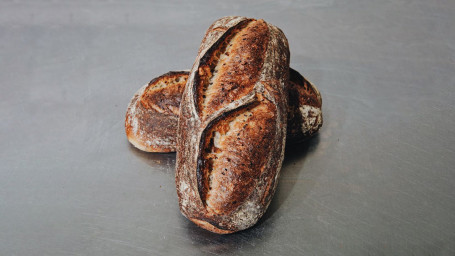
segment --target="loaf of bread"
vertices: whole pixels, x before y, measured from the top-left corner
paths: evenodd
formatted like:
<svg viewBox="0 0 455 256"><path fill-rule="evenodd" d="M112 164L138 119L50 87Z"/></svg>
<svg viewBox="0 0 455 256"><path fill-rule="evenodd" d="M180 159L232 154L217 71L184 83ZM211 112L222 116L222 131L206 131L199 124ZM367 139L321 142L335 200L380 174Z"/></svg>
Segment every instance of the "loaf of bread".
<svg viewBox="0 0 455 256"><path fill-rule="evenodd" d="M125 121L126 134L129 141L137 148L147 152L175 152L176 142L178 118L178 113L175 106L180 104L182 94L189 75L189 71L171 71L156 78L138 90L128 105ZM321 97L317 88L294 69L290 68L289 95L289 102L287 127L287 145L301 142L315 134L322 125ZM163 114L163 109L168 109L167 113ZM163 103L170 104L169 106L163 105Z"/></svg>
<svg viewBox="0 0 455 256"><path fill-rule="evenodd" d="M179 117L177 139L176 185L180 209L183 215L201 227L216 233L225 234L245 229L254 225L266 210L274 194L284 154L288 103L287 99L289 74L289 49L287 40L282 31L276 27L263 21L241 17L226 17L215 21L207 31L188 79L182 98Z"/></svg>

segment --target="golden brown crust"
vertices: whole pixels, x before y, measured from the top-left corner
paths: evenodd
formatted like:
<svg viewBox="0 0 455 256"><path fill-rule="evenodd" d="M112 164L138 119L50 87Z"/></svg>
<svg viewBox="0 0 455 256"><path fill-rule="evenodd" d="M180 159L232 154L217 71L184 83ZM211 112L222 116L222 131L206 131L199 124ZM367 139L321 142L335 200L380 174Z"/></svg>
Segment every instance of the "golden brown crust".
<svg viewBox="0 0 455 256"><path fill-rule="evenodd" d="M202 162L199 171L198 187L201 198L209 211L228 214L237 208L246 198L251 192L267 161L262 154L271 151L271 146L274 145L273 136L276 132L276 127L267 124L275 121L276 117L276 111L274 105L264 97L262 100L243 107L232 112L215 121L210 128L206 130L205 139L203 143L204 150L201 157Z"/></svg>
<svg viewBox="0 0 455 256"><path fill-rule="evenodd" d="M264 61L264 54L268 39L268 30L265 22L261 21L245 20L227 31L218 42L208 51L201 60L198 70L198 109L202 118L206 118L209 113L216 111L224 107L238 98L244 97L247 93L251 91L259 77L260 72Z"/></svg>
<svg viewBox="0 0 455 256"><path fill-rule="evenodd" d="M137 148L148 152L175 152L176 139L175 135L178 119L179 107L181 99L181 94L183 90L188 76L186 71L180 72L169 72L161 76L156 78L136 92L127 109L125 120L125 129L128 140Z"/></svg>
<svg viewBox="0 0 455 256"><path fill-rule="evenodd" d="M181 102L177 140L176 183L181 213L197 224L215 233L229 233L245 229L255 224L265 211L274 193L283 158L286 133L287 87L289 76L289 48L284 34L277 28L263 21L237 17L227 17L215 22L206 34L198 56L190 74ZM249 78L240 68L241 64L250 66L253 77ZM223 42L227 38L229 47L223 48ZM213 58L213 53L220 52L220 58ZM220 34L218 27L227 28ZM251 39L242 40L243 34ZM220 73L212 75L216 69ZM230 100L222 102L222 97ZM259 39L254 42L253 37Z"/></svg>
<svg viewBox="0 0 455 256"><path fill-rule="evenodd" d="M169 82L169 86L168 90L164 90L160 93L156 93L152 90L152 86L147 85L145 90L139 95L140 103L148 109L151 109L156 106L167 114L159 115L152 111L144 112L136 97L133 98L128 109L130 117L136 115L136 112L141 112L140 119L137 123L137 134L143 134L141 137L133 135L131 131L131 124L126 122L127 128L128 140L138 148L148 152L164 152L162 147L151 147L145 142L154 140L175 142L174 144L166 148L171 152L175 152L175 147L177 132L177 123L180 101L184 88L183 84L186 84L189 75L189 71L172 71L152 80L152 82L167 77ZM309 138L317 132L322 127L322 101L318 90L314 85L296 71L290 68L288 121L287 122L287 144L295 144L303 141ZM149 124L162 125L166 125L165 133L159 134L154 137L143 135L151 133ZM134 113L131 113L131 106L136 106ZM314 110L312 111L302 112L301 109ZM152 142L151 146L158 143ZM175 83L181 83L175 87ZM169 79L171 75L173 79Z"/></svg>

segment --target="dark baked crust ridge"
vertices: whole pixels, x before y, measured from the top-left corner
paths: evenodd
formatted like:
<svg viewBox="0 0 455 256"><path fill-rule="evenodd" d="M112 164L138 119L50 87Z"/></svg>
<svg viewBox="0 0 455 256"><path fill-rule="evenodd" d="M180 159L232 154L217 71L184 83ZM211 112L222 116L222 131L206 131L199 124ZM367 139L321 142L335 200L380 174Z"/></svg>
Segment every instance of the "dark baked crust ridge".
<svg viewBox="0 0 455 256"><path fill-rule="evenodd" d="M179 205L182 213L198 225L202 227L218 233L229 233L248 228L256 223L263 214L269 203L276 186L276 181L283 158L286 127L286 114L287 104L285 92L288 80L288 71L283 71L282 66L289 68L289 54L287 41L281 31L268 24L270 38L267 48L260 78L260 82L256 83L253 92L227 105L221 110L212 113L213 118L201 119L196 111L195 102L195 74L198 70L198 60L205 49L200 49L200 53L189 77L180 108L177 145L176 187L179 198ZM273 134L273 150L264 156L268 161L251 192L237 208L229 213L221 213L208 211L201 199L198 188L197 175L198 160L201 150L203 132L216 117L255 100L258 97L263 97L270 101L276 107L276 128ZM210 47L210 40L205 40L206 44ZM211 37L210 31L206 35L207 39ZM224 22L228 23L229 19L224 18ZM234 19L239 20L238 16L230 18ZM276 48L285 48L282 51ZM280 62L275 64L270 62Z"/></svg>
<svg viewBox="0 0 455 256"><path fill-rule="evenodd" d="M217 28L223 32L219 37L208 50L206 50L204 55L199 59L198 68L197 72L195 74L195 78L196 86L193 88L197 91L194 92L197 111L201 117L202 116L204 108L203 104L205 100L206 92L210 83L213 83L214 70L218 65L220 61L219 59L221 54L223 54L226 50L227 46L235 35L237 33L248 25L252 20L248 19L245 19L240 21L233 26L229 28L222 26ZM217 30L216 33L220 33Z"/></svg>
<svg viewBox="0 0 455 256"><path fill-rule="evenodd" d="M229 29L238 25L238 23L248 20L247 18L238 16L227 16L214 21L206 32L198 51L198 55L196 59L197 60L200 60L207 50L209 50L212 45L216 43L225 32ZM197 61L193 64L199 63Z"/></svg>
<svg viewBox="0 0 455 256"><path fill-rule="evenodd" d="M323 124L322 109L322 99L318 89L298 72L291 68L290 71L289 96L288 121L288 128L287 133L290 141L297 143L304 141L312 136L319 131Z"/></svg>
<svg viewBox="0 0 455 256"><path fill-rule="evenodd" d="M198 83L197 88L197 93L198 111L203 119L209 118L209 115L224 107L235 100L248 94L253 88L258 79L262 66L264 62L263 58L267 43L268 37L268 30L264 21L258 20L247 19L228 29L224 34L206 53L200 60L197 73L195 78Z"/></svg>
<svg viewBox="0 0 455 256"><path fill-rule="evenodd" d="M178 116L179 112L179 108L181 99L181 92L182 92L187 79L186 80L187 74L183 71L171 71L157 78L152 80L146 88L140 98L140 102L144 108L149 109L155 109L157 112L162 113L169 115L173 115Z"/></svg>
<svg viewBox="0 0 455 256"><path fill-rule="evenodd" d="M297 71L291 68L290 69L290 82L293 83L298 90L296 94L298 97L298 105L308 105L320 108L322 107L322 99L319 91L316 86L315 86ZM293 88L289 88L290 90Z"/></svg>

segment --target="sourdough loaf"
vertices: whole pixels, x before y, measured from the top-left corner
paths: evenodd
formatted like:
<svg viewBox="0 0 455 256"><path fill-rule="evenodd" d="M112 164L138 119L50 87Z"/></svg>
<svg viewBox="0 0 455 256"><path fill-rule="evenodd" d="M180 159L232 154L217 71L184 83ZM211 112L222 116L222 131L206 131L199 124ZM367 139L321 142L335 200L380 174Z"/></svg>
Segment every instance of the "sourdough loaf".
<svg viewBox="0 0 455 256"><path fill-rule="evenodd" d="M244 17L225 17L214 22L207 32L189 76L182 98L180 108L177 139L176 184L180 208L183 215L201 227L216 233L225 234L245 229L255 224L267 208L274 194L283 159L286 136L287 104L287 89L289 77L289 49L286 37L280 29L262 20L249 19Z"/></svg>

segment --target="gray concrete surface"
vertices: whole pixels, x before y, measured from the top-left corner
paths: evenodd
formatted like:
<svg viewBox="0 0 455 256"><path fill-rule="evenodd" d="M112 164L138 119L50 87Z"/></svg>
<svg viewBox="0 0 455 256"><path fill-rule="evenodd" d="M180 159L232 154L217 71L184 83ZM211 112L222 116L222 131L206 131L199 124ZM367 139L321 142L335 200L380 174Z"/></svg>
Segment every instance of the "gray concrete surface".
<svg viewBox="0 0 455 256"><path fill-rule="evenodd" d="M0 1L0 255L364 255L455 255L455 20L455 2L447 0L423 1L399 0L395 1L327 0L292 1L194 1L190 3L128 1ZM290 41L292 66L317 85L322 94L325 123L319 135L306 143L288 150L276 194L267 213L255 227L233 235L219 236L197 228L180 214L174 185L175 154L147 154L134 149L125 138L123 124L126 107L133 93L152 78L167 71L190 68L205 31L214 20L225 15L241 15L264 19L282 28Z"/></svg>

